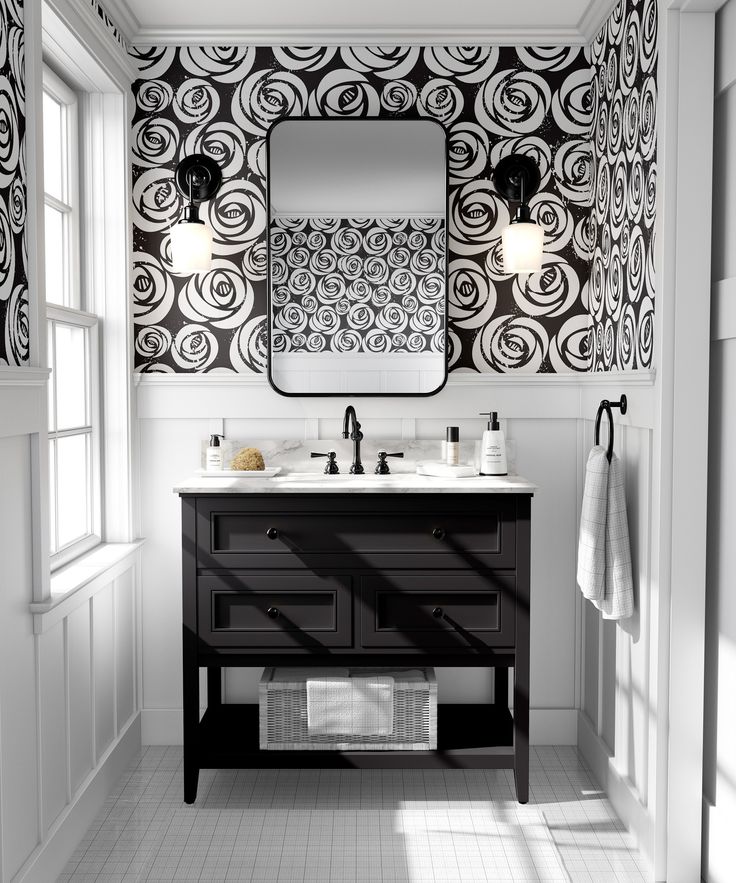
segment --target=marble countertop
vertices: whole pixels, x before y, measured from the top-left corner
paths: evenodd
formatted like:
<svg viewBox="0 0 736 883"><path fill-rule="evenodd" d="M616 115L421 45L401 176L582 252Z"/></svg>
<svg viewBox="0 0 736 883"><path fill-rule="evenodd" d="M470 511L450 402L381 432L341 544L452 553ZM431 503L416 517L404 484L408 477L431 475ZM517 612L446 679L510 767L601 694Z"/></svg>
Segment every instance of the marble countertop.
<svg viewBox="0 0 736 883"><path fill-rule="evenodd" d="M213 477L196 474L179 483L173 490L179 494L264 494L385 493L534 493L536 485L517 475L499 477L483 476L460 478L446 478L423 476L412 473L396 473L386 476L370 474L358 476L348 474L330 475L314 472L285 472L272 477Z"/></svg>

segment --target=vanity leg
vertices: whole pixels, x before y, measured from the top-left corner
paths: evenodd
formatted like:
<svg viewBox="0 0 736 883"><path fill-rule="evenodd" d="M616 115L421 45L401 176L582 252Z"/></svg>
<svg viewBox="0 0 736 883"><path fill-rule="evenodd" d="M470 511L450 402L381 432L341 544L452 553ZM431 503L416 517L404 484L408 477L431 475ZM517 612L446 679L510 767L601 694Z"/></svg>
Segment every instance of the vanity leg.
<svg viewBox="0 0 736 883"><path fill-rule="evenodd" d="M518 801L523 804L528 802L529 780L529 686L530 662L530 497L518 497L517 502L517 563L516 634L514 666L514 712L513 719L514 741L514 762L517 796Z"/></svg>
<svg viewBox="0 0 736 883"><path fill-rule="evenodd" d="M184 800L188 805L195 802L197 794L199 768L199 674L196 655L196 636L185 626L183 632L183 756L184 778Z"/></svg>
<svg viewBox="0 0 736 883"><path fill-rule="evenodd" d="M517 796L518 802L524 804L528 802L529 779L529 700L528 677L528 661L525 672L520 672L517 666L514 670L514 704L513 727L514 749L514 767Z"/></svg>

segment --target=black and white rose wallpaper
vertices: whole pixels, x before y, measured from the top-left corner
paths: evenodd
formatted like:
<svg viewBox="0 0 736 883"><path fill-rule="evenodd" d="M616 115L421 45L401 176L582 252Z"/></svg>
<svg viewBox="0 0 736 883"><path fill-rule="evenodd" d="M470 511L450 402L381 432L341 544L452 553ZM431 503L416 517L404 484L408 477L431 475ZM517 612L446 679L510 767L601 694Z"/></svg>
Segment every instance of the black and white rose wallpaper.
<svg viewBox="0 0 736 883"><path fill-rule="evenodd" d="M133 49L140 75L134 86L136 109L133 128L136 365L142 371L265 371L267 355L266 235L267 231L265 139L271 125L286 116L411 118L432 117L447 127L449 144L448 341L450 368L481 372L552 372L588 369L588 276L594 239L591 225L593 80L590 59L581 47L298 47L165 47ZM214 264L210 273L188 277L173 274L169 259L169 228L179 217L182 203L173 183L173 171L179 159L198 150L211 156L221 164L226 182L205 211L214 233ZM491 178L494 163L513 150L533 155L541 167L542 187L531 201L532 216L545 227L545 264L542 272L523 277L503 274L500 233L510 220L510 206L496 192ZM354 314L367 317L367 309L357 308Z"/></svg>
<svg viewBox="0 0 736 883"><path fill-rule="evenodd" d="M448 347L451 370L482 372L553 372L650 368L653 344L656 165L656 0L621 0L589 50L578 47L153 47L130 50L138 66L133 127L134 304L136 364L139 370L173 372L263 372L267 362L267 228L265 138L272 123L286 116L437 118L448 130L450 186L448 209ZM28 325L23 1L0 0L0 364L28 364ZM182 203L172 181L178 160L197 150L216 158L222 167L226 183L205 210L214 234L214 263L210 273L186 277L171 272L168 229L179 217ZM533 155L541 167L542 187L531 201L532 216L545 227L545 261L541 273L509 277L503 273L499 234L510 218L510 207L494 190L491 173L496 161L514 150ZM370 278L363 275L326 322L333 330L311 328L304 338L304 346L335 346L336 334L349 341L350 318L360 326L372 315L384 336L373 336L374 346L415 346L438 341L427 309L406 329L380 328L380 285L364 300ZM396 316L420 298L400 290L409 277L399 276L399 291L388 291ZM98 0L89 2L121 46L125 42Z"/></svg>
<svg viewBox="0 0 736 883"><path fill-rule="evenodd" d="M655 283L654 265L656 184L657 30L657 0L620 1L591 46L594 71L594 122L592 135L595 171L595 183L592 222L596 235L589 284L589 309L591 316L590 368L597 371L645 369L652 365Z"/></svg>
<svg viewBox="0 0 736 883"><path fill-rule="evenodd" d="M317 353L328 351L343 353L445 353L445 222L435 217L328 218L279 216L270 223L272 294L272 352Z"/></svg>
<svg viewBox="0 0 736 883"><path fill-rule="evenodd" d="M29 364L29 350L27 252L25 231L26 215L25 118L24 33L22 0L0 0L0 365L18 366Z"/></svg>

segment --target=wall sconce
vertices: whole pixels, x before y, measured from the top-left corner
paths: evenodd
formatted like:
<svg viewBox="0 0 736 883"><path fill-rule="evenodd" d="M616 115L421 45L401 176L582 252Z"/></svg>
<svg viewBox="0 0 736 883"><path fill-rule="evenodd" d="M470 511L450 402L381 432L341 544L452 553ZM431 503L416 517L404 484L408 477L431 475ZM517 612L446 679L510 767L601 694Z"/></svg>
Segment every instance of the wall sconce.
<svg viewBox="0 0 736 883"><path fill-rule="evenodd" d="M532 222L527 200L537 192L541 182L539 168L531 157L520 154L513 154L500 160L495 167L493 174L494 183L498 192L508 200L520 203L510 224L502 232L504 270L506 274L536 272L541 270L543 250L543 228Z"/></svg>
<svg viewBox="0 0 736 883"><path fill-rule="evenodd" d="M210 271L212 256L212 231L199 217L199 204L211 198L218 190L222 182L222 173L218 163L203 154L193 154L180 161L175 170L175 182L178 190L188 202L184 208L183 214L179 222L171 228L171 254L174 271L180 273L190 273Z"/></svg>

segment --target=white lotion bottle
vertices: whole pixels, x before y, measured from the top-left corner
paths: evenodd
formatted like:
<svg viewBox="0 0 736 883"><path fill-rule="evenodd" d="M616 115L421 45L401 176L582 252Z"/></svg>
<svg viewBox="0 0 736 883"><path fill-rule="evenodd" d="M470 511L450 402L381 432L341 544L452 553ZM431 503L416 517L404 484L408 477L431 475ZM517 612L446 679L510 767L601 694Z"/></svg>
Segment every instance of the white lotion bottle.
<svg viewBox="0 0 736 883"><path fill-rule="evenodd" d="M488 412L489 420L486 430L483 434L481 446L480 472L482 475L501 476L508 474L506 449L504 432L500 429L497 412Z"/></svg>
<svg viewBox="0 0 736 883"><path fill-rule="evenodd" d="M459 427L448 426L446 429L446 457L445 461L447 465L456 466L459 464Z"/></svg>
<svg viewBox="0 0 736 883"><path fill-rule="evenodd" d="M210 437L210 442L205 451L205 469L207 472L214 471L222 471L223 467L222 449L220 445L220 439L224 437L219 434L212 434Z"/></svg>

